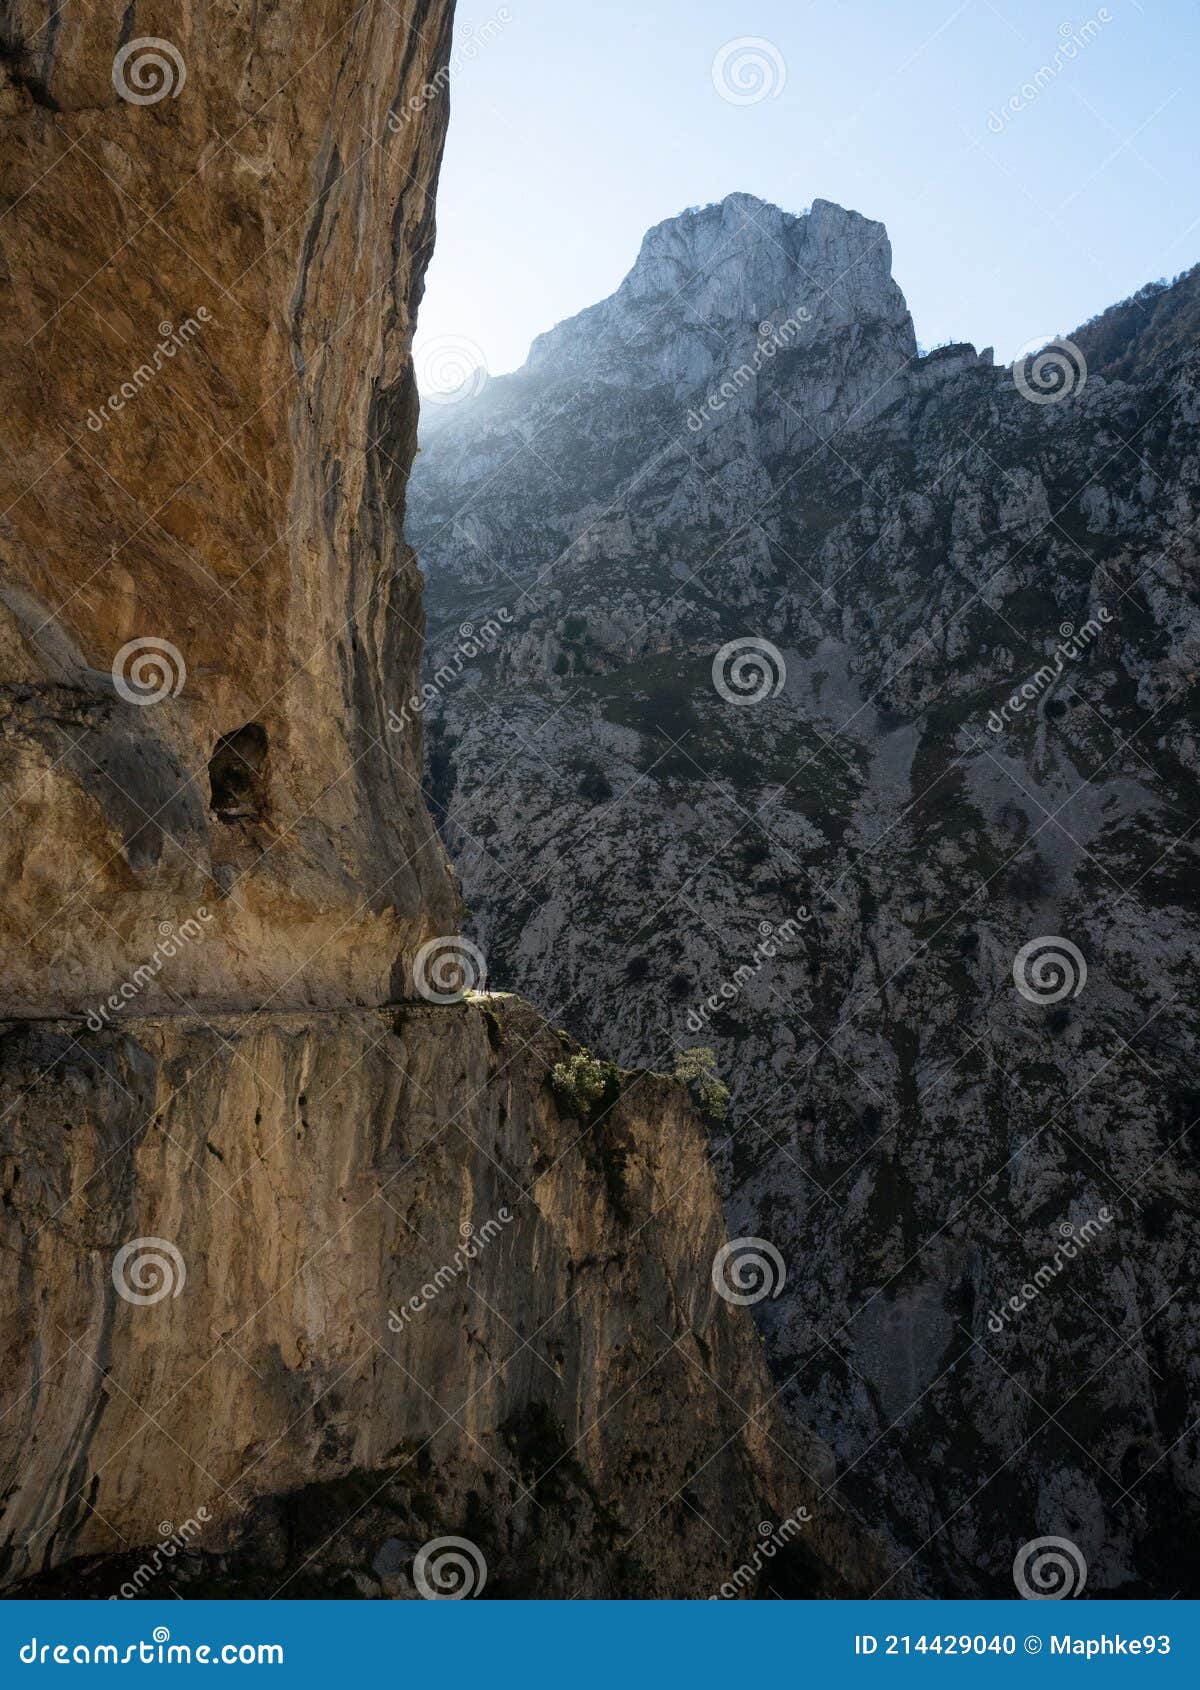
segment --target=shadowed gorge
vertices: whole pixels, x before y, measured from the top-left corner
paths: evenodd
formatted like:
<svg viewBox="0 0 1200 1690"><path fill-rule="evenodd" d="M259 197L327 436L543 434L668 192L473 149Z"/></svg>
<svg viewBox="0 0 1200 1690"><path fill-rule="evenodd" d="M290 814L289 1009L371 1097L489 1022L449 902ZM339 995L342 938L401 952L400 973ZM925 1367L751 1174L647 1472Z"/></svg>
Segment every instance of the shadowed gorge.
<svg viewBox="0 0 1200 1690"><path fill-rule="evenodd" d="M788 0L621 0L589 12L544 0L458 12L453 0L0 0L0 1630L28 1623L17 1664L109 1663L109 1634L143 1639L125 1665L283 1665L295 1681L480 1671L522 1679L731 1681L757 1670L928 1675L930 1652L1033 1676L1126 1631L1167 1690L1200 1598L1199 736L1200 284L1188 71L1200 21L1176 0L1048 23L1037 0L794 7ZM1065 1623L1028 1604L1084 1596ZM470 1597L542 1608L426 1609Z"/></svg>
<svg viewBox="0 0 1200 1690"><path fill-rule="evenodd" d="M1198 599L1197 271L1140 293L1010 370L966 344L919 350L883 226L820 198L801 216L737 193L653 227L618 292L540 337L522 369L433 410L409 495L409 531L428 574L427 778L493 984L529 994L580 1037L628 1063L667 1069L701 1046L732 1098L711 1132L730 1234L774 1249L787 1280L754 1307L783 1403L836 1451L836 1491L882 1534L925 1594L1010 1596L1015 1552L1027 1539L1070 1539L1096 1594L1195 1596L1200 1396L1193 1261L1200 1244L1196 1149Z"/></svg>

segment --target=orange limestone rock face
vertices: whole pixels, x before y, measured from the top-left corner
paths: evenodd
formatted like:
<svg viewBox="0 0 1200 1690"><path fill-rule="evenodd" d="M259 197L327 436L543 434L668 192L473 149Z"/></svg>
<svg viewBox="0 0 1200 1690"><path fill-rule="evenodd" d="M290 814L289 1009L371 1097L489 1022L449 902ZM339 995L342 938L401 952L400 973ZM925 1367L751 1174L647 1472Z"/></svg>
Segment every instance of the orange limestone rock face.
<svg viewBox="0 0 1200 1690"><path fill-rule="evenodd" d="M425 938L454 928L456 900L419 789L419 724L387 714L417 679L423 625L418 568L401 532L417 409L409 346L433 234L433 199L448 102L418 97L449 51L450 4L203 4L46 8L18 0L0 18L0 635L0 939L6 953L0 1012L91 1012L192 918L204 933L142 979L137 1008L374 1004L403 993L406 966Z"/></svg>
<svg viewBox="0 0 1200 1690"><path fill-rule="evenodd" d="M419 715L402 707L417 687L423 624L419 573L401 528L417 411L409 342L432 237L451 20L445 0L201 0L47 8L0 3L0 945L0 1581L37 1594L136 1595L183 1539L170 1576L194 1595L412 1595L437 1539L468 1539L493 1595L712 1595L757 1548L760 1522L810 1515L790 1575L808 1593L875 1589L885 1569L838 1504L820 1500L833 1472L823 1446L782 1434L754 1326L711 1279L725 1233L704 1127L684 1088L660 1075L608 1072L602 1108L555 1088L565 1043L516 1000L466 995L473 947L457 939L459 902L420 789Z"/></svg>

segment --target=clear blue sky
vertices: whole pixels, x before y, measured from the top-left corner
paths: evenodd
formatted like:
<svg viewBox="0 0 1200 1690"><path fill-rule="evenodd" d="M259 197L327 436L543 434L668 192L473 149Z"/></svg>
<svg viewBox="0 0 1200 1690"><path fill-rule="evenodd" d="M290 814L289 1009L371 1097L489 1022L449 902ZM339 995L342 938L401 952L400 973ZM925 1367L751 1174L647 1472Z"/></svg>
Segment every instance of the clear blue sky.
<svg viewBox="0 0 1200 1690"><path fill-rule="evenodd" d="M418 332L418 347L444 336L476 344L494 374L519 365L533 336L612 291L632 262L645 228L688 207L745 190L795 212L823 196L887 223L896 272L925 347L955 338L996 345L998 358L1069 329L1150 279L1175 274L1200 258L1200 0L898 0L520 0L464 0L458 17L450 131L439 202L439 237ZM730 103L714 87L713 57L741 37L766 41L757 51L776 94L749 104ZM1056 70L1020 111L1004 109L1044 65ZM1092 38L1055 64L1055 51L1086 29ZM486 41L481 28L505 10L510 18Z"/></svg>

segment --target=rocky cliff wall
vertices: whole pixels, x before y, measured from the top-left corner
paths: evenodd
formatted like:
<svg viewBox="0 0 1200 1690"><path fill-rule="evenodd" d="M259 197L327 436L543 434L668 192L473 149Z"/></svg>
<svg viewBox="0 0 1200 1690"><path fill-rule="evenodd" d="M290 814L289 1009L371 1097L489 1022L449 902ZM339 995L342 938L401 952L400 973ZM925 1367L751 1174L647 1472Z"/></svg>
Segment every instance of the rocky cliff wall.
<svg viewBox="0 0 1200 1690"><path fill-rule="evenodd" d="M779 1439L757 1339L747 1319L715 1292L709 1269L725 1235L702 1130L681 1090L658 1075L627 1075L601 1119L568 1114L546 1081L564 1046L528 1009L498 999L490 1006L421 1006L351 1014L151 1019L95 1037L66 1022L9 1024L0 1047L0 1165L3 1169L4 1417L0 1420L3 1532L10 1578L73 1562L70 1589L112 1595L159 1540L162 1523L203 1522L180 1588L346 1595L403 1569L424 1540L465 1532L484 1556L495 1594L710 1595L754 1549L759 1523L810 1509L793 1573L810 1593L886 1576L819 1493L833 1473L820 1445ZM291 1517L275 1499L304 1489L310 1497Z"/></svg>
<svg viewBox="0 0 1200 1690"><path fill-rule="evenodd" d="M813 1592L875 1588L884 1570L837 1500L822 1501L830 1458L814 1440L781 1435L755 1331L711 1279L723 1231L702 1129L684 1092L661 1077L607 1072L603 1103L573 1103L552 1080L564 1043L515 1003L414 1000L413 954L426 939L456 932L459 902L420 795L419 721L393 733L388 710L416 685L422 629L419 575L400 532L417 409L408 348L432 233L451 11L441 0L101 4L82 9L0 3L0 752L3 984L0 1012L0 1573L25 1593L413 1595L414 1556L431 1538L467 1534L496 1595L710 1595L755 1551L763 1519L794 1525L733 1590Z"/></svg>
<svg viewBox="0 0 1200 1690"><path fill-rule="evenodd" d="M0 468L0 618L5 974L1 1007L22 1012L85 1011L152 952L161 923L183 924L202 904L213 914L205 945L186 946L139 999L143 1011L188 1002L377 1003L401 988L406 957L453 921L451 891L419 797L416 736L386 732L386 708L418 661L422 624L418 572L397 525L417 411L407 348L433 234L433 194L447 110L442 97L401 121L448 49L451 7L443 0L406 8L342 3L102 4L55 12L29 2L0 6L0 389L7 426Z"/></svg>

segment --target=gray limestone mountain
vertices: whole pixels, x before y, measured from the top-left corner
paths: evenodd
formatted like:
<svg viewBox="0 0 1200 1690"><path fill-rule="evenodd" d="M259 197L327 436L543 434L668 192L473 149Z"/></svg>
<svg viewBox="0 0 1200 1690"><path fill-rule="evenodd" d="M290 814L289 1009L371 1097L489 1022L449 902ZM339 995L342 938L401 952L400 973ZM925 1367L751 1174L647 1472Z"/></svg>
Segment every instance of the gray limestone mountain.
<svg viewBox="0 0 1200 1690"><path fill-rule="evenodd" d="M539 339L523 369L429 415L410 489L408 531L426 570L430 642L425 696L427 784L495 984L520 990L573 1031L631 1063L670 1070L684 1049L710 1046L733 1101L711 1133L731 1234L768 1241L783 1257L786 1285L754 1308L778 1385L797 1425L813 1423L838 1456L837 1492L884 1532L923 1589L940 1595L1011 1594L1014 1554L1043 1534L1078 1544L1094 1592L1199 1595L1200 1375L1194 1266L1200 1246L1196 992L1200 922L1195 684L1200 670L1197 274L1147 288L1014 373L964 345L919 353L882 227L821 200L798 218L741 194L656 227L617 293Z"/></svg>

